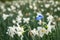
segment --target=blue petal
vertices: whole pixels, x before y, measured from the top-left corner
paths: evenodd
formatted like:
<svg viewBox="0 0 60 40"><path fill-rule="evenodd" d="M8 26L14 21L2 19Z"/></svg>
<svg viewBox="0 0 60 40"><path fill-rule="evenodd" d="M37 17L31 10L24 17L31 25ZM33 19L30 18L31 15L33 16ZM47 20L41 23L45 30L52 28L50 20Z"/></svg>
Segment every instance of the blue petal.
<svg viewBox="0 0 60 40"><path fill-rule="evenodd" d="M43 15L42 15L37 16L43 18Z"/></svg>
<svg viewBox="0 0 60 40"><path fill-rule="evenodd" d="M38 15L36 18L36 20L40 20L45 16L41 15Z"/></svg>
<svg viewBox="0 0 60 40"><path fill-rule="evenodd" d="M41 20L43 18L39 17L36 17L36 20Z"/></svg>

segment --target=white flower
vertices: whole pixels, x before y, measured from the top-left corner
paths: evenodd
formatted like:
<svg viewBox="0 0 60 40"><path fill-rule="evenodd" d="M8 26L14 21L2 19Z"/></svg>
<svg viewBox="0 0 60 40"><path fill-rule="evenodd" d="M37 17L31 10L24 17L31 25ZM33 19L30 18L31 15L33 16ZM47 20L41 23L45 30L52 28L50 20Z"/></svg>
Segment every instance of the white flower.
<svg viewBox="0 0 60 40"><path fill-rule="evenodd" d="M16 32L16 34L20 37L22 34L22 32Z"/></svg>
<svg viewBox="0 0 60 40"><path fill-rule="evenodd" d="M2 14L4 15L2 16L4 20L8 19L6 18L10 16L6 14Z"/></svg>
<svg viewBox="0 0 60 40"><path fill-rule="evenodd" d="M3 5L1 5L1 9L5 9L5 6Z"/></svg>
<svg viewBox="0 0 60 40"><path fill-rule="evenodd" d="M50 34L52 30L51 29L53 28L49 25L47 25L48 29L47 27L47 34L46 32L47 36L50 31Z"/></svg>
<svg viewBox="0 0 60 40"><path fill-rule="evenodd" d="M18 8L20 8L20 5L17 3L14 5Z"/></svg>
<svg viewBox="0 0 60 40"><path fill-rule="evenodd" d="M41 12L37 12L37 18L39 15L43 16Z"/></svg>
<svg viewBox="0 0 60 40"><path fill-rule="evenodd" d="M50 7L50 4L45 4L45 7L48 8Z"/></svg>
<svg viewBox="0 0 60 40"><path fill-rule="evenodd" d="M53 4L50 5L54 5L56 3L52 0L51 0L48 2Z"/></svg>
<svg viewBox="0 0 60 40"><path fill-rule="evenodd" d="M56 1L54 2L57 4L60 2Z"/></svg>
<svg viewBox="0 0 60 40"><path fill-rule="evenodd" d="M41 3L41 1L38 1L38 3Z"/></svg>
<svg viewBox="0 0 60 40"><path fill-rule="evenodd" d="M40 6L43 7L43 5Z"/></svg>
<svg viewBox="0 0 60 40"><path fill-rule="evenodd" d="M0 7L4 13L6 11L5 7L6 6L2 4Z"/></svg>
<svg viewBox="0 0 60 40"><path fill-rule="evenodd" d="M34 7L31 5L28 6L32 9Z"/></svg>
<svg viewBox="0 0 60 40"><path fill-rule="evenodd" d="M11 11L11 8L7 8L8 11Z"/></svg>
<svg viewBox="0 0 60 40"><path fill-rule="evenodd" d="M18 15L22 17L23 15L21 10L19 10L18 13Z"/></svg>
<svg viewBox="0 0 60 40"><path fill-rule="evenodd" d="M57 12L57 9L54 9L54 12Z"/></svg>
<svg viewBox="0 0 60 40"><path fill-rule="evenodd" d="M7 34L12 37L14 37L14 36L16 33L19 37L23 35L24 30L23 27L21 27L13 25L13 27L8 27L8 29L6 33Z"/></svg>
<svg viewBox="0 0 60 40"><path fill-rule="evenodd" d="M51 14L47 12L47 14L45 15L49 16Z"/></svg>
<svg viewBox="0 0 60 40"><path fill-rule="evenodd" d="M21 40L23 40L23 34L21 37Z"/></svg>
<svg viewBox="0 0 60 40"><path fill-rule="evenodd" d="M24 32L24 28L22 27L16 27L15 31L16 30L15 34L16 33L19 37L22 36L23 32Z"/></svg>
<svg viewBox="0 0 60 40"><path fill-rule="evenodd" d="M41 9L42 12L44 12L44 9Z"/></svg>
<svg viewBox="0 0 60 40"><path fill-rule="evenodd" d="M22 21L21 22L22 18L19 16L17 16L16 19L17 23L21 23Z"/></svg>
<svg viewBox="0 0 60 40"><path fill-rule="evenodd" d="M15 25L16 21L16 20L12 20L12 21Z"/></svg>
<svg viewBox="0 0 60 40"><path fill-rule="evenodd" d="M47 18L47 21L53 21L54 17L51 15L50 14Z"/></svg>
<svg viewBox="0 0 60 40"><path fill-rule="evenodd" d="M40 19L38 23L40 26L42 23L42 21Z"/></svg>
<svg viewBox="0 0 60 40"><path fill-rule="evenodd" d="M43 27L37 27L37 29L39 32L42 28Z"/></svg>
<svg viewBox="0 0 60 40"><path fill-rule="evenodd" d="M30 19L31 18L23 18L24 22L23 20L24 23L29 23Z"/></svg>
<svg viewBox="0 0 60 40"><path fill-rule="evenodd" d="M43 37L44 35L44 33L45 35L47 30L43 27L38 27L37 29L40 37Z"/></svg>
<svg viewBox="0 0 60 40"><path fill-rule="evenodd" d="M11 9L14 10L16 9L16 7L12 5L11 4Z"/></svg>
<svg viewBox="0 0 60 40"><path fill-rule="evenodd" d="M42 22L44 26L46 24L48 24L46 22Z"/></svg>
<svg viewBox="0 0 60 40"><path fill-rule="evenodd" d="M49 21L47 25L48 29L47 27L47 35L50 31L51 34L52 29L55 30L55 27L56 23L52 21ZM50 24L53 23L53 25Z"/></svg>
<svg viewBox="0 0 60 40"><path fill-rule="evenodd" d="M34 10L38 9L36 8L38 7L34 6Z"/></svg>
<svg viewBox="0 0 60 40"><path fill-rule="evenodd" d="M34 6L37 4L33 3L33 7Z"/></svg>
<svg viewBox="0 0 60 40"><path fill-rule="evenodd" d="M60 7L56 8L60 11Z"/></svg>
<svg viewBox="0 0 60 40"><path fill-rule="evenodd" d="M25 28L21 27L18 25L17 27L15 26L12 27L15 28L15 35L16 33L19 37L23 35L24 29Z"/></svg>
<svg viewBox="0 0 60 40"><path fill-rule="evenodd" d="M34 36L39 34L38 33L38 32L35 28L32 30L31 31Z"/></svg>
<svg viewBox="0 0 60 40"><path fill-rule="evenodd" d="M26 2L22 1L21 0L20 5L25 5L25 3Z"/></svg>
<svg viewBox="0 0 60 40"><path fill-rule="evenodd" d="M7 34L13 38L13 37L15 34L15 29L12 27L8 27Z"/></svg>
<svg viewBox="0 0 60 40"><path fill-rule="evenodd" d="M49 2L53 3L50 5L54 5L56 3L52 0Z"/></svg>

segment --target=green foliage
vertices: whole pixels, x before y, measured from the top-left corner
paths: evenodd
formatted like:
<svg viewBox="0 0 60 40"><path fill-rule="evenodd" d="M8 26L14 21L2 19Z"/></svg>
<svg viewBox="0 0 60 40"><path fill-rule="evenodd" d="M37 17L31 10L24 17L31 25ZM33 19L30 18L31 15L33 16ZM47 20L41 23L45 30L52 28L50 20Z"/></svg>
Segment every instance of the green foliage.
<svg viewBox="0 0 60 40"><path fill-rule="evenodd" d="M14 0L0 0L1 2L12 1Z"/></svg>

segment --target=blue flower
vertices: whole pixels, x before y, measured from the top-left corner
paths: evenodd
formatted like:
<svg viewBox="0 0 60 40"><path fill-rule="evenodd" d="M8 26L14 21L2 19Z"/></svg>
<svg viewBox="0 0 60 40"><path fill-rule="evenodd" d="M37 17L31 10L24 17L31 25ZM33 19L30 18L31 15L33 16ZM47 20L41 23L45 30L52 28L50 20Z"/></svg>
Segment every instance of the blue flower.
<svg viewBox="0 0 60 40"><path fill-rule="evenodd" d="M36 20L41 20L43 17L43 15L38 15L36 18Z"/></svg>

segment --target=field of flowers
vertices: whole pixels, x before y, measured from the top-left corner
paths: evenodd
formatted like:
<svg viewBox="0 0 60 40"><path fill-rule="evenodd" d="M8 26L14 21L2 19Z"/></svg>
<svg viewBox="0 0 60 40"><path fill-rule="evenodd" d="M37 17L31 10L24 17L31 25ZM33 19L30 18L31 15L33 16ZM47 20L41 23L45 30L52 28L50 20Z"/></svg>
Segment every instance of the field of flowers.
<svg viewBox="0 0 60 40"><path fill-rule="evenodd" d="M60 40L60 13L59 15L60 11L60 2L59 1L49 0L17 0L19 1L14 1L10 2L6 1L5 3L1 2L0 3L0 40Z"/></svg>

